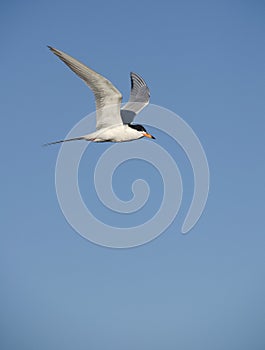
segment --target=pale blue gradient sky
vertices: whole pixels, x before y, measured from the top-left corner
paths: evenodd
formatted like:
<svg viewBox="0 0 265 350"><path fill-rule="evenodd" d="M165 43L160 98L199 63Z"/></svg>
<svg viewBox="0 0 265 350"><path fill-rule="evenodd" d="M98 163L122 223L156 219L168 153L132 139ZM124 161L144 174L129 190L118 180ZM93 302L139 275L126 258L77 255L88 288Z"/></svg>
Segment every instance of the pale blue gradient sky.
<svg viewBox="0 0 265 350"><path fill-rule="evenodd" d="M0 348L5 350L84 349L144 349L222 350L226 349L263 350L265 345L265 328L264 189L265 168L264 161L264 73L265 68L264 23L264 2L257 1L165 1L158 3L148 1L76 2L48 1L7 2L1 5L0 18L1 56L1 186L2 210L0 256L1 261L0 316L1 327ZM48 51L45 45L51 45L70 53L106 76L123 92L125 102L129 94L129 71L136 71L144 77L150 87L152 103L171 109L189 123L201 140L209 161L211 176L211 187L206 210L195 228L186 237L179 234L192 193L192 176L190 167L180 148L158 133L156 141L174 152L184 180L184 202L178 217L164 234L147 245L127 250L115 250L99 247L81 238L66 222L58 206L54 185L54 171L58 147L42 148L43 143L62 138L78 120L94 110L93 97L84 84ZM154 190L149 214L153 212L154 203L161 198L160 182L147 166L138 173L150 179ZM94 145L82 162L81 171L89 171L106 145ZM104 212L92 194L84 199L99 215ZM116 184L132 173L132 164L117 175ZM117 192L125 199L130 195L125 186ZM107 212L106 221L115 220ZM86 189L84 177L80 184ZM138 169L139 164L135 161L133 168Z"/></svg>

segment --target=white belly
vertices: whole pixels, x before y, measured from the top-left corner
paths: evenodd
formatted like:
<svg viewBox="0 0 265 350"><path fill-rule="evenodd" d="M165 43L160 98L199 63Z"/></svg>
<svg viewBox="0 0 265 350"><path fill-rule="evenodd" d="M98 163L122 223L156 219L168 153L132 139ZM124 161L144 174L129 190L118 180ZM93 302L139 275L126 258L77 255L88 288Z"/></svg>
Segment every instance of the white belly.
<svg viewBox="0 0 265 350"><path fill-rule="evenodd" d="M120 125L118 126L101 129L91 134L87 135L87 139L88 139L94 142L123 142L135 140L144 137L141 133L136 130L131 128L127 125Z"/></svg>

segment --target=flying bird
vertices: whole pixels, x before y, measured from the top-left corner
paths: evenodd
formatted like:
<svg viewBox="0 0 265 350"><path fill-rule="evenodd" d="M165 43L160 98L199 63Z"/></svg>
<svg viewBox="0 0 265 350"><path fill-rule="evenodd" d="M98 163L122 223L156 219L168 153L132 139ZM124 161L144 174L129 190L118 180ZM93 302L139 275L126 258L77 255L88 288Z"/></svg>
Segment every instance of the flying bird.
<svg viewBox="0 0 265 350"><path fill-rule="evenodd" d="M130 73L131 83L131 89L129 101L121 108L122 95L116 87L111 82L101 75L77 60L67 54L48 45L49 49L57 56L75 73L79 76L94 93L96 105L96 131L92 133L74 138L56 141L45 145L48 145L77 140L83 140L95 142L123 142L135 140L144 137L155 139L155 137L148 133L142 125L136 124L132 124L133 118L149 104L150 96L149 89L144 80L137 74L132 72Z"/></svg>

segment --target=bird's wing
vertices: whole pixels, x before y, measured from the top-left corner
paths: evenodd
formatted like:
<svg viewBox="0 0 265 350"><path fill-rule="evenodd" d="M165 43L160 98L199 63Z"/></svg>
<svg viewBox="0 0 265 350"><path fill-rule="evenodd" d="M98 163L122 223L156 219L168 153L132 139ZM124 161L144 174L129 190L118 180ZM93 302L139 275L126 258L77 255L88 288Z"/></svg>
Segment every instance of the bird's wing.
<svg viewBox="0 0 265 350"><path fill-rule="evenodd" d="M131 82L131 91L129 101L122 107L121 112L121 116L124 124L126 124L131 123L136 115L149 104L150 96L150 92L148 87L146 83L142 77L135 73L131 72L130 74Z"/></svg>
<svg viewBox="0 0 265 350"><path fill-rule="evenodd" d="M49 46L48 46L51 51L56 55L74 72L84 81L93 92L95 97L96 103L97 117L96 128L99 129L116 125L122 124L122 121L120 113L120 107L122 99L122 95L114 85L108 80L101 75L91 69L72 57L65 53Z"/></svg>

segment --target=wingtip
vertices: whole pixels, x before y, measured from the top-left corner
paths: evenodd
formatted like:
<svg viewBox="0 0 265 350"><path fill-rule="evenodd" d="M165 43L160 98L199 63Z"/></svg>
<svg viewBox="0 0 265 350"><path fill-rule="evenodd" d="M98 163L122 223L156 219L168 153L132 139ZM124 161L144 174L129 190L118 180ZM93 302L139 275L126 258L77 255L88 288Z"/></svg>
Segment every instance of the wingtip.
<svg viewBox="0 0 265 350"><path fill-rule="evenodd" d="M48 49L54 53L58 52L56 51L58 50L53 47L49 45L47 45Z"/></svg>
<svg viewBox="0 0 265 350"><path fill-rule="evenodd" d="M134 84L138 85L138 87L146 87L148 89L147 83L145 81L140 75L134 72L130 72L131 84L131 88L135 87L134 86Z"/></svg>
<svg viewBox="0 0 265 350"><path fill-rule="evenodd" d="M130 74L131 80L134 76L138 76L138 74L134 72L131 71Z"/></svg>
<svg viewBox="0 0 265 350"><path fill-rule="evenodd" d="M136 73L131 71L130 74L130 76L138 76L140 75Z"/></svg>

